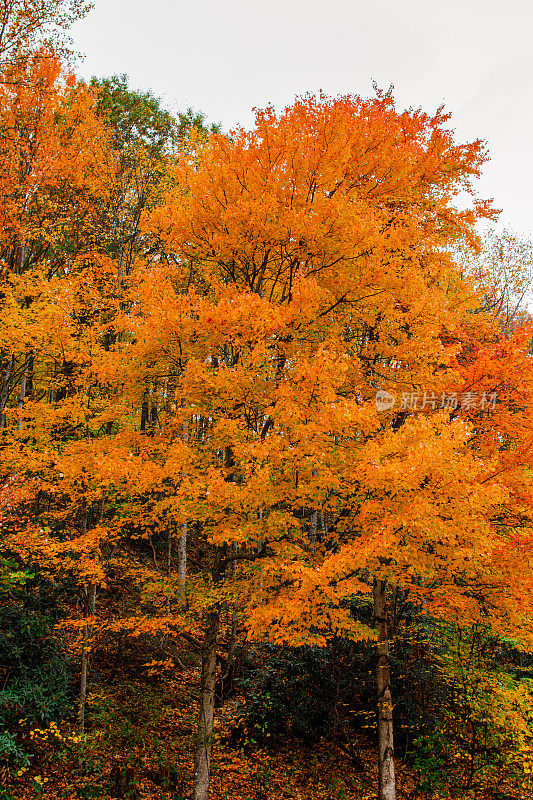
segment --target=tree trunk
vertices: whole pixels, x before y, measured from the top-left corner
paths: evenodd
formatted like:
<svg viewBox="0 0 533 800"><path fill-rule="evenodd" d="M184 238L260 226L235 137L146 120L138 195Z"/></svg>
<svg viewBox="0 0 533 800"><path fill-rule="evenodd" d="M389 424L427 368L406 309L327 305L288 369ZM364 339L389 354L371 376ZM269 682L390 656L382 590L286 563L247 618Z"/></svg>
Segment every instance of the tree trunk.
<svg viewBox="0 0 533 800"><path fill-rule="evenodd" d="M10 392L12 375L14 371L15 361L14 355L8 361L5 371L2 383L2 388L0 398L0 431L6 426L6 420L5 407L6 407Z"/></svg>
<svg viewBox="0 0 533 800"><path fill-rule="evenodd" d="M188 523L184 522L181 527L181 533L177 540L177 558L178 562L177 569L178 576L180 583L180 592L184 595L187 572L187 545Z"/></svg>
<svg viewBox="0 0 533 800"><path fill-rule="evenodd" d="M216 657L217 639L220 621L220 607L218 604L213 610L207 613L206 618L204 644L202 656L202 669L197 737L197 748L195 758L193 793L193 800L208 800L213 733L216 674Z"/></svg>
<svg viewBox="0 0 533 800"><path fill-rule="evenodd" d="M21 387L19 397L19 401L18 406L20 410L20 415L18 423L18 430L21 430L22 426L22 413L26 396L27 387L28 379L32 362L32 356L28 353L25 357L24 367L23 372L21 383Z"/></svg>
<svg viewBox="0 0 533 800"><path fill-rule="evenodd" d="M322 509L320 514L321 518L321 528L320 541L326 541L327 531L326 515L323 509Z"/></svg>
<svg viewBox="0 0 533 800"><path fill-rule="evenodd" d="M166 565L166 575L169 580L172 574L172 527L170 524L167 530L167 542ZM171 605L170 600L170 596L171 595L167 594L166 599L166 612L168 617L170 615ZM164 639L167 638L165 635Z"/></svg>
<svg viewBox="0 0 533 800"><path fill-rule="evenodd" d="M78 726L79 734L83 736L85 727L85 712L87 688L87 682L90 646L89 641L92 634L92 627L86 622L83 631L83 637L81 657L81 670L80 689L78 719ZM85 615L93 617L95 612L96 590L96 583L90 583L87 589L87 593Z"/></svg>
<svg viewBox="0 0 533 800"><path fill-rule="evenodd" d="M87 689L87 682L90 650L91 648L90 641L92 634L92 627L86 620L83 630L83 634L81 658L81 672L78 717L78 728L80 736L84 734L85 724L85 713ZM86 588L85 606L84 611L85 617L89 617L93 618L95 614L97 586L96 582L91 582ZM105 506L106 495L104 493L99 502L98 517L99 525L103 521ZM82 532L84 536L87 532L88 515L85 513L82 524Z"/></svg>
<svg viewBox="0 0 533 800"><path fill-rule="evenodd" d="M26 257L26 244L23 242L21 242L17 256L17 267L16 271L17 271L19 275L23 275L25 263Z"/></svg>
<svg viewBox="0 0 533 800"><path fill-rule="evenodd" d="M180 583L180 589L181 599L185 600L185 589L187 573L187 548L188 522L186 521L181 524L181 534L177 541L177 553L178 561L177 570ZM189 434L188 423L183 424L183 431L182 438L186 446L189 442Z"/></svg>
<svg viewBox="0 0 533 800"><path fill-rule="evenodd" d="M235 653L237 641L237 604L234 598L227 607L229 614L229 638L227 646L227 660L217 682L215 702L216 707L222 706L227 698L234 692L235 660ZM235 559L229 567L233 584L235 584L237 564ZM237 553L237 544L233 541L231 548L234 555Z"/></svg>
<svg viewBox="0 0 533 800"><path fill-rule="evenodd" d="M318 527L318 512L315 510L313 510L309 519L309 540L312 546L313 551L317 541Z"/></svg>
<svg viewBox="0 0 533 800"><path fill-rule="evenodd" d="M149 420L149 409L148 400L144 399L142 404L141 411L140 432L145 434L148 420Z"/></svg>
<svg viewBox="0 0 533 800"><path fill-rule="evenodd" d="M389 643L388 636L386 610L386 581L375 579L373 589L374 615L378 636L377 650L379 655L376 670L377 688L378 734L378 744L379 800L396 800L394 757L393 722L393 711L390 674Z"/></svg>
<svg viewBox="0 0 533 800"><path fill-rule="evenodd" d="M123 767L116 765L111 770L110 778L112 786L111 791L111 796L115 798L120 798L138 796L138 795L134 793L134 787L133 787L135 775L133 768L129 767Z"/></svg>

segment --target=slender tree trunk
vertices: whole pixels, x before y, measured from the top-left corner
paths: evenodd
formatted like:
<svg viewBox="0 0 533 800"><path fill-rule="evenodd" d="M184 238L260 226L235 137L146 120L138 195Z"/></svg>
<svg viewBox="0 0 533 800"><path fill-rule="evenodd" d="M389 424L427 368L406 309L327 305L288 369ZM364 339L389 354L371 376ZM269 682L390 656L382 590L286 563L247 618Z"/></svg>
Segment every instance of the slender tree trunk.
<svg viewBox="0 0 533 800"><path fill-rule="evenodd" d="M181 527L181 533L177 540L176 547L177 545L177 571L180 584L180 590L183 595L184 593L187 574L187 545L188 523L184 522Z"/></svg>
<svg viewBox="0 0 533 800"><path fill-rule="evenodd" d="M386 611L386 581L375 579L373 589L374 612L375 622L378 634L378 641L377 645L378 659L376 670L377 686L378 741L379 800L396 800L394 758L393 713L390 672L389 644Z"/></svg>
<svg viewBox="0 0 533 800"><path fill-rule="evenodd" d="M166 576L170 579L172 572L172 527L170 524L167 530L167 542L166 565ZM170 597L171 596L167 595L166 600L166 612L168 617L170 614L170 610L171 606L170 601Z"/></svg>
<svg viewBox="0 0 533 800"><path fill-rule="evenodd" d="M155 379L153 387L151 391L151 398L149 418L149 423L151 435L154 435L155 426L157 422L158 414L158 402L157 404L158 396L158 381Z"/></svg>
<svg viewBox="0 0 533 800"><path fill-rule="evenodd" d="M181 530L181 534L178 539L177 543L178 571L178 576L180 583L180 591L183 600L185 593L185 588L187 573L187 546L188 522L186 521L182 523ZM183 426L182 438L185 445L189 445L189 424L187 421Z"/></svg>
<svg viewBox="0 0 533 800"><path fill-rule="evenodd" d="M185 597L185 593L187 572L187 545L188 523L184 522L181 527L181 532L176 541L177 565L177 573L179 581L179 595L180 601L184 601ZM172 573L172 560L173 538L172 528L170 526L167 533L167 558L166 569L167 577L170 578ZM170 598L167 596L167 614L170 614Z"/></svg>
<svg viewBox="0 0 533 800"><path fill-rule="evenodd" d="M10 389L10 385L15 364L14 356L11 356L6 367L2 383L2 389L0 397L0 431L5 427L6 423L5 407L9 398Z"/></svg>
<svg viewBox="0 0 533 800"><path fill-rule="evenodd" d="M233 676L235 661L235 652L237 641L237 621L238 617L237 610L237 605L234 599L231 604L230 631L230 637L228 645L228 652L226 670L227 679L230 683L230 687L233 680ZM235 561L232 567L236 566Z"/></svg>
<svg viewBox="0 0 533 800"><path fill-rule="evenodd" d="M26 244L22 241L18 252L17 263L17 271L19 275L23 275L26 256Z"/></svg>
<svg viewBox="0 0 533 800"><path fill-rule="evenodd" d="M90 640L92 633L92 628L87 622L83 629L83 637L81 657L81 672L79 701L78 722L78 730L80 735L84 735L85 725L85 715L89 658L90 648ZM96 583L91 583L87 588L86 606L85 611L86 616L93 617L95 612L96 592Z"/></svg>
<svg viewBox="0 0 533 800"><path fill-rule="evenodd" d="M148 400L144 399L142 404L141 411L140 432L145 434L148 420L149 420L149 409Z"/></svg>
<svg viewBox="0 0 533 800"><path fill-rule="evenodd" d="M320 541L324 541L326 539L327 533L326 515L323 509L322 509L320 514L321 520L321 528Z"/></svg>
<svg viewBox="0 0 533 800"><path fill-rule="evenodd" d="M317 541L318 527L318 512L315 510L313 510L309 519L309 540L311 544L313 550Z"/></svg>
<svg viewBox="0 0 533 800"><path fill-rule="evenodd" d="M85 716L89 660L89 656L91 647L90 641L92 634L92 626L86 621L83 629L83 633L81 657L81 669L78 720L78 730L80 735L84 735L85 725ZM93 618L95 614L97 586L96 582L90 582L86 589L85 604L84 612L86 617ZM104 493L99 502L98 515L98 524L102 523L104 515L106 497ZM86 512L83 518L82 529L83 534L87 534L88 516Z"/></svg>
<svg viewBox="0 0 533 800"><path fill-rule="evenodd" d="M259 602L261 603L263 602L262 598L263 588L263 567L262 564L260 568L259 579ZM259 553L263 546L263 540L259 539L257 543L257 552ZM261 507L259 510L259 518L261 524L263 521L263 510Z"/></svg>
<svg viewBox="0 0 533 800"><path fill-rule="evenodd" d="M27 388L28 378L30 371L32 359L31 354L26 354L24 365L23 373L21 383L21 387L19 397L19 401L18 405L20 410L20 417L18 423L18 429L20 430L22 427L22 412L26 395Z"/></svg>
<svg viewBox="0 0 533 800"><path fill-rule="evenodd" d="M193 800L208 800L212 749L214 712L216 673L216 656L217 640L220 622L220 608L218 604L214 609L207 613L202 658L202 669L197 737L197 748L195 758L193 793Z"/></svg>

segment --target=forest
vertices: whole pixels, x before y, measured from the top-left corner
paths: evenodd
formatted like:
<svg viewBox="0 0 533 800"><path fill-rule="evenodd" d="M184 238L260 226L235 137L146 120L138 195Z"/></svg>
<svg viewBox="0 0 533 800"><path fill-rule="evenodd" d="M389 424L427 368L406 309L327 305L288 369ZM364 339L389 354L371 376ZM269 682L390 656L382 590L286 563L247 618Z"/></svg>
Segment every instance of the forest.
<svg viewBox="0 0 533 800"><path fill-rule="evenodd" d="M533 284L533 244L497 226L499 211L475 192L489 153L483 140L457 142L447 110L397 109L392 89L375 88L374 96L307 94L280 112L271 106L258 110L253 127L227 131L191 107L174 115L152 91L133 88L125 75L80 79L67 30L91 8L69 0L8 0L0 10L0 800L119 798L134 800L409 800L467 798L522 800L533 797L533 322L528 310Z"/></svg>

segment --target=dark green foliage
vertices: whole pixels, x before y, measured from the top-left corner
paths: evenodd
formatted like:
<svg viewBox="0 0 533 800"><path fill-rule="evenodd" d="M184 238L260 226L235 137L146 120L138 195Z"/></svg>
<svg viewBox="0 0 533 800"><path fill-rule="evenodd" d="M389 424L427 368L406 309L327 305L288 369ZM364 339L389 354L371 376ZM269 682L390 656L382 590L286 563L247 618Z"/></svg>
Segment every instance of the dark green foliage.
<svg viewBox="0 0 533 800"><path fill-rule="evenodd" d="M235 737L247 743L274 743L287 731L309 744L330 732L332 723L332 700L335 690L333 677L328 668L328 654L326 650L309 646L296 648L281 646L265 645L254 652L245 667L245 676L239 684L246 698L241 711L241 721L235 732Z"/></svg>
<svg viewBox="0 0 533 800"><path fill-rule="evenodd" d="M96 798L104 798L107 794L107 797L109 793L107 788L101 785L97 784L88 784L81 787L77 787L76 790L77 797L81 800L92 800Z"/></svg>
<svg viewBox="0 0 533 800"><path fill-rule="evenodd" d="M77 761L82 774L96 778L90 785L97 788L96 776L107 772L107 784L111 797L138 798L137 781L141 775L149 779L164 791L173 792L178 790L184 780L174 762L173 748L177 740L166 738L162 734L166 712L174 708L174 696L145 682L139 683L134 681L130 683L121 682L119 693L108 694L108 686L94 686L88 700L87 729L86 736L77 749ZM147 756L146 760L139 760L139 752L144 752Z"/></svg>
<svg viewBox="0 0 533 800"><path fill-rule="evenodd" d="M424 791L430 791L435 788L444 790L447 765L442 739L438 733L434 732L432 734L420 736L414 740L409 756L412 768L419 774L419 790Z"/></svg>
<svg viewBox="0 0 533 800"><path fill-rule="evenodd" d="M30 725L48 726L51 721L58 721L70 712L73 700L72 677L66 660L53 633L53 626L57 618L57 611L51 603L45 584L34 581L26 586L24 590L4 597L0 610L0 673L2 677L2 687L0 691L0 751L4 757L26 763L27 757L18 744L15 733L19 726L19 720L23 719Z"/></svg>
<svg viewBox="0 0 533 800"><path fill-rule="evenodd" d="M419 776L420 789L445 789L453 796L461 796L467 791L496 786L502 774L520 774L519 746L524 736L528 739L533 736L532 717L527 698L531 690L527 665L521 675L514 662L530 663L530 659L493 635L488 628L478 625L465 629L420 615L413 625L405 629L394 644L392 661L396 677L394 691L396 701L397 745L400 755L408 760ZM512 717L514 721L512 731L508 721Z"/></svg>
<svg viewBox="0 0 533 800"><path fill-rule="evenodd" d="M3 730L0 734L0 761L8 760L20 766L27 766L29 763L29 756L20 745L16 742L16 735L8 731ZM0 800L1 800L2 796L0 793Z"/></svg>
<svg viewBox="0 0 533 800"><path fill-rule="evenodd" d="M512 642L504 642L479 625L466 629L424 616L414 608L405 608L402 620L391 624L391 656L396 754L416 771L419 792L442 791L459 798L469 791L498 791L502 773L519 784L521 772L520 741L533 742L533 709L528 705L533 683L530 679L532 657L517 650ZM249 653L238 688L245 696L231 740L240 745L276 745L287 733L309 744L323 737L335 738L339 746L357 763L361 747L376 746L375 685L375 647L371 641L355 642L334 638L323 648L305 647L297 648L264 645ZM508 728L511 717L515 728Z"/></svg>

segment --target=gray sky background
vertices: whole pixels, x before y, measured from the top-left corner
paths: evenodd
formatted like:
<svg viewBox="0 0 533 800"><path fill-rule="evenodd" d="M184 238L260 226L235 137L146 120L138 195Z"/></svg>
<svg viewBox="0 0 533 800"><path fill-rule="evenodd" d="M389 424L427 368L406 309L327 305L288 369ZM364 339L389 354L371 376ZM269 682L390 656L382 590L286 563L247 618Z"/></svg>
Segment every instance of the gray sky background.
<svg viewBox="0 0 533 800"><path fill-rule="evenodd" d="M500 222L524 237L533 235L533 5L527 0L449 0L445 3L434 0L272 0L260 3L249 0L213 0L178 2L168 0L95 0L95 10L73 29L75 45L86 56L78 71L85 77L126 73L134 89L150 89L174 110L192 106L228 129L237 124L252 126L254 106L263 107L271 101L278 110L291 103L296 95L321 89L332 95L351 93L371 96L373 79L384 89L393 83L398 109L419 106L432 113L442 102L453 115L451 122L459 142L485 138L492 156L478 185L480 196L494 198L496 207L504 209Z"/></svg>

